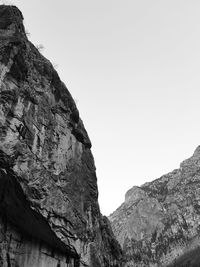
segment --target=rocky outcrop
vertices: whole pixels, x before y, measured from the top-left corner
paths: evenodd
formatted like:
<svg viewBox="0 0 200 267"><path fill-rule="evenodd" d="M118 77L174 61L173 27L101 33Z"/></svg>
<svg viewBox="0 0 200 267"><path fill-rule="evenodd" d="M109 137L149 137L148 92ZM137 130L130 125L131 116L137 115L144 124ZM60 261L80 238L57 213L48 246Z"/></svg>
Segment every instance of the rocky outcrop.
<svg viewBox="0 0 200 267"><path fill-rule="evenodd" d="M22 13L15 7L0 5L0 12L0 266L7 267L17 266L24 267L65 267L69 266L114 267L120 266L121 254L120 248L112 233L108 220L100 214L98 202L98 193L94 161L91 152L91 143L84 127L73 99L67 88L62 82L50 62L40 54L33 44L28 41L24 30Z"/></svg>
<svg viewBox="0 0 200 267"><path fill-rule="evenodd" d="M145 184L140 187L133 187L126 193L125 202L109 217L115 235L122 247L125 255L125 261L124 266L135 267L144 266L159 267L163 266L180 267L200 266L200 172L200 146L195 151L192 157L181 163L180 168L153 181Z"/></svg>

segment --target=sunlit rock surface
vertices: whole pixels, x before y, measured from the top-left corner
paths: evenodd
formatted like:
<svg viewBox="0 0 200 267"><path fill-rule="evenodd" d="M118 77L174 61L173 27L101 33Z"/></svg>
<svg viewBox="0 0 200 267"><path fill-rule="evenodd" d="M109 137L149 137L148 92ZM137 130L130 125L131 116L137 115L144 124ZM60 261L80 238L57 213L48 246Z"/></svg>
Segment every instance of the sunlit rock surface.
<svg viewBox="0 0 200 267"><path fill-rule="evenodd" d="M0 5L0 12L0 266L7 267L65 267L69 266L116 267L120 266L121 250L113 235L107 218L101 216L98 203L98 193L94 161L91 152L91 143L81 120L75 104L67 88L61 81L57 73L50 62L40 54L33 44L28 41L24 30L22 13L15 7Z"/></svg>
<svg viewBox="0 0 200 267"><path fill-rule="evenodd" d="M128 267L138 267L142 266L161 267L161 266L180 267L200 266L200 146L195 151L192 157L181 163L180 168L153 181L145 184L140 187L134 187L127 192L125 197L125 201L109 218L116 237L123 248L125 261L123 266Z"/></svg>

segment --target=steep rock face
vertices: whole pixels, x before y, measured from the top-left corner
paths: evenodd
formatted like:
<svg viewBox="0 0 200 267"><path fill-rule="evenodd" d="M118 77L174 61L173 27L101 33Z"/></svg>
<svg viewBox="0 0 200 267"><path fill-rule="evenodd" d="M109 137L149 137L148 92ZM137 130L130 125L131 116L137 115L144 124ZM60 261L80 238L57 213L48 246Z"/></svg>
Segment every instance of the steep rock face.
<svg viewBox="0 0 200 267"><path fill-rule="evenodd" d="M81 266L101 267L106 266L114 267L120 266L121 252L120 248L112 233L108 220L100 214L98 203L98 193L94 161L91 152L91 143L81 120L75 104L68 90L61 80L49 61L41 55L37 49L29 42L25 34L22 14L16 7L2 5L0 9L0 266L38 267Z"/></svg>
<svg viewBox="0 0 200 267"><path fill-rule="evenodd" d="M180 168L153 181L145 184L140 187L134 187L127 192L125 198L125 202L109 217L115 235L122 247L125 255L125 261L124 266L148 266L155 267L168 266L181 267L200 266L200 232L200 146L195 151L192 157L181 163Z"/></svg>

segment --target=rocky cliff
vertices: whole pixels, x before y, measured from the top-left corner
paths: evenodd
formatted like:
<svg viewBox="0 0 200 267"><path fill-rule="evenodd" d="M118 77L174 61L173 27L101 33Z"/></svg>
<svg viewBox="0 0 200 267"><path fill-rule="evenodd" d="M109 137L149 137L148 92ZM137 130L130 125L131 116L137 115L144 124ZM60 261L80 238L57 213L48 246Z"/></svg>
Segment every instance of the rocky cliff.
<svg viewBox="0 0 200 267"><path fill-rule="evenodd" d="M108 220L100 214L98 202L98 192L94 161L91 152L91 143L81 120L75 104L68 90L61 80L50 62L40 54L37 48L28 40L24 30L22 14L16 7L1 5L0 10L0 266L7 267L63 267L72 266L111 267L120 266L121 252L120 248L112 233Z"/></svg>
<svg viewBox="0 0 200 267"><path fill-rule="evenodd" d="M179 169L173 171L151 182L145 184L140 187L133 187L125 194L125 202L109 217L115 235L122 247L125 255L125 261L124 266L129 267L133 266L136 267L142 266L161 267L161 266L180 267L200 266L200 146L195 151L192 157L182 162Z"/></svg>

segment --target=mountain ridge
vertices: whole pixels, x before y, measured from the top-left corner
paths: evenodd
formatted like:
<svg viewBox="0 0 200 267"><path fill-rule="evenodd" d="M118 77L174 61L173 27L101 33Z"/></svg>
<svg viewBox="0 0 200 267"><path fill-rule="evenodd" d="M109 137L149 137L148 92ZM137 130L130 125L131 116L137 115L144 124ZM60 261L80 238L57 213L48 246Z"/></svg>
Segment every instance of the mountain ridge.
<svg viewBox="0 0 200 267"><path fill-rule="evenodd" d="M184 258L184 255L195 249L200 245L200 194L200 146L198 146L191 157L185 160L180 164L180 168L173 171L155 180L146 183L139 187L135 186L128 190L125 196L125 202L114 212L109 216L114 234L121 245L124 253L125 261L124 266L149 266L154 267L167 266L176 261L179 262L180 257Z"/></svg>

